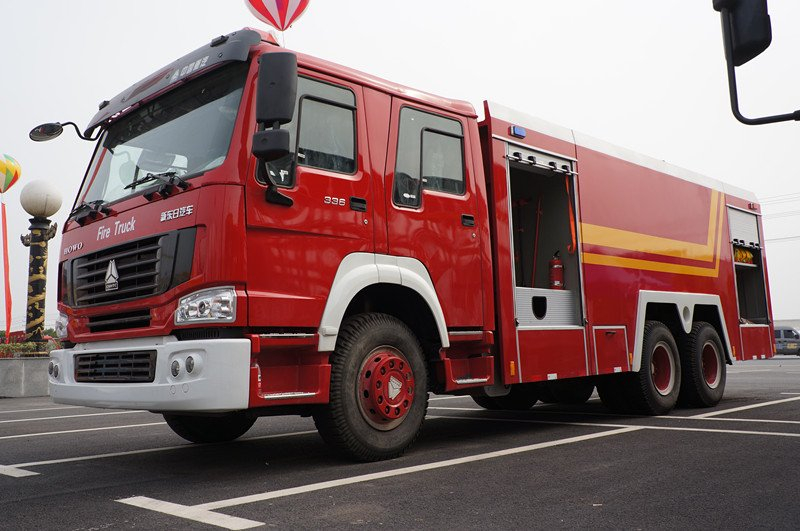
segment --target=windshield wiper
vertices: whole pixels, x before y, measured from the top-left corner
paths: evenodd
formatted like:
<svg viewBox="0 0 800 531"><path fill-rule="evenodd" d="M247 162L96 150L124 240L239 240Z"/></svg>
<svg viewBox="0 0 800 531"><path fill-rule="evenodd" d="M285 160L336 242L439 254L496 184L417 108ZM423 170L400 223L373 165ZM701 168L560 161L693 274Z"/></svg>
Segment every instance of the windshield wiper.
<svg viewBox="0 0 800 531"><path fill-rule="evenodd" d="M152 201L156 194L165 197L170 196L176 187L184 190L188 189L190 185L185 180L178 176L175 171L169 171L155 174L149 173L144 177L140 179L136 179L124 188L127 189L134 188L137 186L157 180L163 183L158 190L143 195L148 201Z"/></svg>
<svg viewBox="0 0 800 531"><path fill-rule="evenodd" d="M72 210L68 216L67 220L74 218L79 224L83 225L90 218L94 219L100 214L109 214L113 211L108 206L107 202L103 200L96 200L88 202L83 202Z"/></svg>
<svg viewBox="0 0 800 531"><path fill-rule="evenodd" d="M168 185L177 185L183 189L188 188L188 184L184 180L177 176L176 171L167 171L169 172L155 173L149 173L144 177L140 179L134 179L131 183L124 187L124 189L130 189L145 183L159 180Z"/></svg>

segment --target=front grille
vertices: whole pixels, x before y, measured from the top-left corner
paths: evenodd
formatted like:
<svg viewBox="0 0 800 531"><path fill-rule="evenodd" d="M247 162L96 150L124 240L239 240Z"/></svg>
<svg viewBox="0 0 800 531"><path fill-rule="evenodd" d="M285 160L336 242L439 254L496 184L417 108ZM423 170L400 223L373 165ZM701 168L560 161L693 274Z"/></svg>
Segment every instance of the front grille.
<svg viewBox="0 0 800 531"><path fill-rule="evenodd" d="M160 294L190 278L196 229L190 228L125 243L85 255L67 262L63 269L64 303L76 307L84 307L122 302ZM116 272L115 278L110 277Z"/></svg>
<svg viewBox="0 0 800 531"><path fill-rule="evenodd" d="M91 333L136 328L149 327L151 318L149 309L116 314L107 314L89 317L88 322L89 329Z"/></svg>
<svg viewBox="0 0 800 531"><path fill-rule="evenodd" d="M162 246L163 236L135 241L89 254L75 260L73 273L76 305L81 306L114 302L157 294L159 290L159 274L161 270ZM106 291L106 278L111 268L112 259L117 273L117 289Z"/></svg>
<svg viewBox="0 0 800 531"><path fill-rule="evenodd" d="M150 351L140 351L82 354L75 355L75 382L131 383L146 383L153 382L155 378L156 350Z"/></svg>

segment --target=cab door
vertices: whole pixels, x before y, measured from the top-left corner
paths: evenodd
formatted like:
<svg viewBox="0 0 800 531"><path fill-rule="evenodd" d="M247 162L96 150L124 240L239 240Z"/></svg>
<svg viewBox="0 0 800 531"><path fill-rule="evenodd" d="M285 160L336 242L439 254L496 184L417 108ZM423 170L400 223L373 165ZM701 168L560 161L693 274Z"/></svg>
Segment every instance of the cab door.
<svg viewBox="0 0 800 531"><path fill-rule="evenodd" d="M249 317L251 326L289 327L314 329L319 325L329 290L340 262L349 253L374 251L370 172L362 88L358 85L301 69L298 84L298 99L293 120L284 127L290 131L292 152L287 158L266 165L252 157L246 189L247 254ZM271 172L277 185L268 185L265 171Z"/></svg>
<svg viewBox="0 0 800 531"><path fill-rule="evenodd" d="M386 198L388 245L390 255L416 258L427 268L442 306L448 328L477 328L483 325L483 289L481 275L480 233L476 225L477 204L472 157L466 156L468 128L465 118L395 98L392 105L388 160L385 172L387 179Z"/></svg>

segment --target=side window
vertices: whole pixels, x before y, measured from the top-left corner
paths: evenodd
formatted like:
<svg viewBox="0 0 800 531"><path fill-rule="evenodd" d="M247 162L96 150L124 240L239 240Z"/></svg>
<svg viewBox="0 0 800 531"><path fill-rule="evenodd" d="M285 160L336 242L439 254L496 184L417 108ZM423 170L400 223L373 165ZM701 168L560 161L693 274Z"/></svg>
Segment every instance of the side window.
<svg viewBox="0 0 800 531"><path fill-rule="evenodd" d="M461 122L406 107L400 111L399 134L393 192L393 202L399 206L414 207L420 206L422 189L462 195L465 191L463 132Z"/></svg>
<svg viewBox="0 0 800 531"><path fill-rule="evenodd" d="M348 89L300 76L298 80L298 100L292 121L283 127L290 132L290 144L292 151L288 156L266 164L266 170L270 172L273 182L279 187L293 187L295 183L295 170L296 165L318 168L352 175L356 170L356 154L355 95ZM256 177L263 183L267 183L266 176L260 174Z"/></svg>
<svg viewBox="0 0 800 531"><path fill-rule="evenodd" d="M776 339L782 339L783 337L783 331L779 330L775 330L775 335Z"/></svg>

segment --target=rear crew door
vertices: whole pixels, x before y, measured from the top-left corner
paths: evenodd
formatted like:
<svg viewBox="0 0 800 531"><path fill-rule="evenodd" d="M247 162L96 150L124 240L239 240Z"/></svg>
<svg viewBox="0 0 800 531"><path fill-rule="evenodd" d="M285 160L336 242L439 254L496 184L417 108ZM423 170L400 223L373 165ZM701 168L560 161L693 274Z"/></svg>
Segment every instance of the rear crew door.
<svg viewBox="0 0 800 531"><path fill-rule="evenodd" d="M416 258L427 268L443 310L448 328L477 328L483 325L481 262L479 231L476 225L477 205L472 157L466 156L468 128L464 118L393 99L387 167L386 207L388 222L388 241L390 255Z"/></svg>

